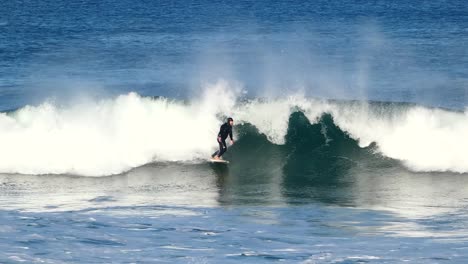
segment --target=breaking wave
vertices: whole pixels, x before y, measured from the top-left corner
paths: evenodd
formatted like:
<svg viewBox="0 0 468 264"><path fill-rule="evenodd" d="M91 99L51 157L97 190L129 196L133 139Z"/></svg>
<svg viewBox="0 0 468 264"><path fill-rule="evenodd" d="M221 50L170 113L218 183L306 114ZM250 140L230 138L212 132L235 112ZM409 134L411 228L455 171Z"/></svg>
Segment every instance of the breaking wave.
<svg viewBox="0 0 468 264"><path fill-rule="evenodd" d="M341 156L351 159L361 156L369 157L377 156L398 161L412 171L446 171L462 173L468 172L466 153L468 146L468 111L459 112L399 103L385 103L354 101L337 101L313 99L298 95L274 99L239 100L239 89L233 88L223 81L207 88L199 97L187 102L162 98L148 98L132 93L101 101L81 102L66 107L47 102L37 106L26 106L17 110L0 114L0 173L38 174L74 174L92 176L117 174L151 162L183 162L195 163L204 161L217 146L215 139L219 126L226 116L233 116L236 123L234 134L239 140L228 155L253 151L252 146L244 142L253 136L261 136L270 144L292 152L302 148L325 152L330 156ZM315 159L315 155L300 155L300 159Z"/></svg>

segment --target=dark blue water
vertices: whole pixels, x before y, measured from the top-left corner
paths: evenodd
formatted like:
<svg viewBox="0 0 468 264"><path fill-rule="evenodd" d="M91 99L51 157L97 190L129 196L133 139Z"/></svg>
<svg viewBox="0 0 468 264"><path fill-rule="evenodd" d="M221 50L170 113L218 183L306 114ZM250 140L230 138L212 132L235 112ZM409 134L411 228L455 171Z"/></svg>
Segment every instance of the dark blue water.
<svg viewBox="0 0 468 264"><path fill-rule="evenodd" d="M300 88L311 96L347 99L354 98L387 101L409 101L428 105L462 109L466 106L467 52L467 4L462 1L358 1L313 1L280 1L273 3L258 1L239 1L232 3L221 1L200 2L122 1L77 2L61 1L8 1L1 4L0 82L2 89L2 108L7 109L21 106L27 103L38 103L48 97L59 96L68 97L80 92L100 96L106 96L135 91L143 95L161 95L190 98L194 89L198 89L203 83L222 78L240 82L245 85L251 96L264 95L261 91L269 90L269 95L281 95Z"/></svg>
<svg viewBox="0 0 468 264"><path fill-rule="evenodd" d="M467 105L468 95L468 4L463 1L201 1L12 1L0 2L0 214L0 263L265 263L282 261L289 263L467 263L468 257L467 205L468 163L466 156L468 125ZM228 166L209 164L206 159L216 146L215 136L226 115L233 116L235 144L227 151Z"/></svg>

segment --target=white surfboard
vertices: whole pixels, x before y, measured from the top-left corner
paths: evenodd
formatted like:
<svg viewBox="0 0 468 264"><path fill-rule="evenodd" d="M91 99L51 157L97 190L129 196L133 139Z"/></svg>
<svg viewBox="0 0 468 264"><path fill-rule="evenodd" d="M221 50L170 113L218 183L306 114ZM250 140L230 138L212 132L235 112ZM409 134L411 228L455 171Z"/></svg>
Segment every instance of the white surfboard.
<svg viewBox="0 0 468 264"><path fill-rule="evenodd" d="M225 160L210 159L210 162L214 163L229 164L229 161Z"/></svg>

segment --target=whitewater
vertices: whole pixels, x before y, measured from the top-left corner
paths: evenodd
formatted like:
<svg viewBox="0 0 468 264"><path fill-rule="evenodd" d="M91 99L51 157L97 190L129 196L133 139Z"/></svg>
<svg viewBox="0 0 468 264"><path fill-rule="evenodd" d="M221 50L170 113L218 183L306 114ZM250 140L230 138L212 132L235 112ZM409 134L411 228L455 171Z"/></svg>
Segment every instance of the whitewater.
<svg viewBox="0 0 468 264"><path fill-rule="evenodd" d="M400 161L409 169L415 171L444 171L462 173L468 172L468 164L465 159L468 140L464 135L468 134L468 111L460 112L414 105L389 103L381 104L364 101L337 101L309 98L296 93L283 98L242 100L242 89L223 80L211 85L207 85L201 94L186 102L176 99L143 97L135 93L126 94L110 99L81 101L65 106L50 102L34 106L27 106L0 115L0 173L38 174L68 174L90 176L102 176L122 173L136 167L155 162L171 162L194 163L205 162L208 156L216 147L215 135L227 116L233 116L237 124L250 123L273 144L285 144L289 118L293 112L302 112L312 124L319 122L321 116L326 113L331 115L335 124L351 137L359 142L359 146L363 148L375 143L377 147L376 152L386 157Z"/></svg>

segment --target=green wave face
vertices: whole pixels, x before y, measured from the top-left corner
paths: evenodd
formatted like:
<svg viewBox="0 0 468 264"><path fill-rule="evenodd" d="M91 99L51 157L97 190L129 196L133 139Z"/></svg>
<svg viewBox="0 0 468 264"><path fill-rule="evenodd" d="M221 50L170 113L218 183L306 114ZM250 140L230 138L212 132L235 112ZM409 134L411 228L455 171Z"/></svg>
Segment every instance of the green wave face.
<svg viewBox="0 0 468 264"><path fill-rule="evenodd" d="M358 175L372 171L391 169L406 170L398 161L386 158L376 152L375 144L363 148L359 147L358 142L350 137L336 126L331 115L323 114L318 122L311 124L302 112L294 112L289 119L289 125L284 145L277 145L272 143L252 125L244 124L236 127L240 138L238 142L230 148L226 155L226 159L232 161L229 167L223 168L213 166L219 177L220 176L236 182L231 185L236 187L232 197L243 197L247 199L256 190L248 190L254 186L271 185L275 188L261 188L267 197L272 197L270 202L275 203L275 198L286 197L293 203L299 203L308 201L312 199L324 202L350 204L344 197L349 196L349 190ZM339 192L343 192L343 200L341 202ZM234 201L225 201L231 203Z"/></svg>

